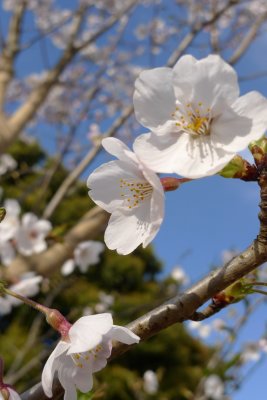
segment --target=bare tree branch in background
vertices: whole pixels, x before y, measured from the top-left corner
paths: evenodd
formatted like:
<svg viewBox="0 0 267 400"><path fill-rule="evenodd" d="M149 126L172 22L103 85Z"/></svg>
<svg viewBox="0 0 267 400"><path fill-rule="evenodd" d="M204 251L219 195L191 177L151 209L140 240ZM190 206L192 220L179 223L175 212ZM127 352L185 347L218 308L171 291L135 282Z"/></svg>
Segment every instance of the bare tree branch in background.
<svg viewBox="0 0 267 400"><path fill-rule="evenodd" d="M35 114L47 96L50 90L57 81L60 75L66 67L73 59L79 51L88 46L92 43L109 29L117 23L119 19L133 7L137 2L134 0L121 9L122 10L115 15L111 16L99 31L94 34L80 46L75 46L74 41L81 27L85 14L86 7L81 6L77 11L75 17L75 22L72 35L70 36L70 40L62 56L54 68L47 73L46 77L43 81L30 95L28 99L8 120L6 130L0 136L0 151L3 152L17 137L25 126Z"/></svg>

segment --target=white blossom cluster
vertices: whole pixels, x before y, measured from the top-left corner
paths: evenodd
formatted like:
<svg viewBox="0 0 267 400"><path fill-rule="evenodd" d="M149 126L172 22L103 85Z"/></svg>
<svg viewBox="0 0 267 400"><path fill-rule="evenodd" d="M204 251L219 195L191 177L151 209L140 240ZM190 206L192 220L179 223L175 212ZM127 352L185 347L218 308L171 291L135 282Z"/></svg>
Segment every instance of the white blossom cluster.
<svg viewBox="0 0 267 400"><path fill-rule="evenodd" d="M9 287L9 289L21 295L28 297L33 297L39 293L40 288L40 284L43 279L41 276L37 276L33 273L28 273L21 276L19 281ZM21 301L11 296L8 295L0 297L0 316L6 315L11 312L13 307L17 307L23 303Z"/></svg>
<svg viewBox="0 0 267 400"><path fill-rule="evenodd" d="M188 179L195 179L213 175L221 171L236 154L246 148L251 141L261 138L266 131L267 123L267 99L255 91L240 96L237 74L232 67L219 56L211 55L199 61L191 55L185 55L179 59L174 68L165 67L142 71L136 81L133 99L136 118L150 132L140 135L133 143L133 152L120 140L113 138L106 138L102 140L103 148L118 159L102 165L91 174L88 179L89 194L94 202L111 214L104 238L107 247L121 254L130 254L140 243L145 247L152 241L159 229L164 217L164 187L157 173L174 173Z"/></svg>
<svg viewBox="0 0 267 400"><path fill-rule="evenodd" d="M0 255L2 264L8 266L15 257L17 253L26 256L39 253L43 251L47 248L46 237L52 229L52 225L48 220L40 219L34 214L29 212L24 214L20 219L20 213L21 211L19 203L14 199L7 199L4 203L4 207L6 210L6 215L0 226Z"/></svg>
<svg viewBox="0 0 267 400"><path fill-rule="evenodd" d="M78 246L74 250L73 258L67 260L63 265L61 269L61 273L66 276L70 274L74 271L76 266L77 266L82 273L86 273L90 265L93 265L98 263L100 259L99 256L103 252L104 248L104 244L100 242L96 241L83 241L85 242L80 242Z"/></svg>

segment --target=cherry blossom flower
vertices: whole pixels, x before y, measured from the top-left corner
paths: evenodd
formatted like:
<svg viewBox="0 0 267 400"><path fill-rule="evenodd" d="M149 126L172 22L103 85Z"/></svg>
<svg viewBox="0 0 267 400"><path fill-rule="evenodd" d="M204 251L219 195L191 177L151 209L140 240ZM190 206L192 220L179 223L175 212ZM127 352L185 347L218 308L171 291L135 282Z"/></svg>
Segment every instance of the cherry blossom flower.
<svg viewBox="0 0 267 400"><path fill-rule="evenodd" d="M108 357L110 356L112 348L112 340L117 340L128 345L139 342L140 338L127 328L114 325L111 314L106 313L104 314L92 315L82 317L73 324L65 327L63 336L50 356L45 365L42 375L42 383L43 389L46 395L51 398L53 395L52 391L53 377L57 370L59 380L65 391L64 400L77 400L76 390L78 389L82 392L85 393L91 390L93 385L93 379L92 374L102 369L106 366Z"/></svg>
<svg viewBox="0 0 267 400"><path fill-rule="evenodd" d="M0 225L0 251L1 261L3 265L8 266L16 256L15 245L15 238L20 225L20 220L19 216L20 212L20 205L16 200L12 199L7 199L4 203L4 207L6 210L6 215L4 219Z"/></svg>
<svg viewBox="0 0 267 400"><path fill-rule="evenodd" d="M211 333L212 329L213 328L209 325L204 324L200 321L189 321L188 326L191 329L196 331L200 337L204 339L208 337Z"/></svg>
<svg viewBox="0 0 267 400"><path fill-rule="evenodd" d="M16 161L11 155L7 154L2 154L0 157L0 175L2 175L6 173L7 171L11 171L15 169L17 167L17 163Z"/></svg>
<svg viewBox="0 0 267 400"><path fill-rule="evenodd" d="M112 295L110 295L102 291L100 291L99 296L100 302L96 304L94 308L96 313L101 313L106 312L111 308L114 303L114 296Z"/></svg>
<svg viewBox="0 0 267 400"><path fill-rule="evenodd" d="M21 280L15 284L10 286L10 289L15 292L23 296L28 297L33 297L39 293L40 289L40 283L42 282L43 278L38 275L36 277L34 273L26 273L26 274L22 276ZM16 298L11 296L7 296L8 301L9 301L12 306L17 306L21 304L22 304L22 302Z"/></svg>
<svg viewBox="0 0 267 400"><path fill-rule="evenodd" d="M16 253L14 245L12 242L13 241L8 240L2 241L0 237L0 253L1 261L4 266L8 266L14 259L16 257Z"/></svg>
<svg viewBox="0 0 267 400"><path fill-rule="evenodd" d="M136 87L134 95L134 104L136 117L141 124L152 132L138 137L134 144L134 151L147 166L156 172L175 173L190 178L198 178L214 174L221 170L231 159L238 152L245 149L251 141L259 139L265 132L267 125L267 99L257 92L250 92L240 98L236 71L217 55L211 55L201 60L196 60L193 56L184 55L173 68L157 68L142 72L136 82Z"/></svg>
<svg viewBox="0 0 267 400"><path fill-rule="evenodd" d="M20 281L15 284L10 286L9 289L25 297L33 297L39 293L40 289L40 284L43 279L41 276L37 276L33 273L27 273L22 276ZM18 306L23 303L18 299L9 295L5 295L7 296L0 297L0 314L1 316L9 314L12 310L12 307Z"/></svg>
<svg viewBox="0 0 267 400"><path fill-rule="evenodd" d="M76 264L81 272L86 273L89 267L89 266L97 264L100 260L100 255L104 250L104 244L98 241L85 241L80 243L75 249L74 252L74 258L66 261L63 265L61 271L64 276L71 274L74 270Z"/></svg>
<svg viewBox="0 0 267 400"><path fill-rule="evenodd" d="M265 353L267 353L267 340L264 338L263 338L259 340L259 346L260 350L264 352Z"/></svg>
<svg viewBox="0 0 267 400"><path fill-rule="evenodd" d="M224 391L224 384L220 377L217 375L213 374L209 376L205 379L203 390L204 388L204 393L207 397L208 398L214 400L223 400L224 396L223 397Z"/></svg>
<svg viewBox="0 0 267 400"><path fill-rule="evenodd" d="M0 400L4 400L8 398L8 400L21 400L21 398L18 393L14 390L8 385L5 385L4 387L0 389Z"/></svg>
<svg viewBox="0 0 267 400"><path fill-rule="evenodd" d="M181 266L178 265L174 267L171 272L171 277L180 284L183 285L189 283L189 278L187 274L186 274L184 270Z"/></svg>
<svg viewBox="0 0 267 400"><path fill-rule="evenodd" d="M0 297L0 316L2 316L6 315L10 313L12 309L12 306L9 300L5 297Z"/></svg>
<svg viewBox="0 0 267 400"><path fill-rule="evenodd" d="M118 160L109 162L96 169L89 177L87 183L90 190L89 193L94 202L111 214L104 238L107 247L113 250L116 249L119 254L128 254L142 243L144 248L151 242L157 233L162 222L164 214L164 193L162 185L157 175L148 169L128 147L119 140L114 138L106 138L102 142L105 149L111 154L117 157Z"/></svg>
<svg viewBox="0 0 267 400"><path fill-rule="evenodd" d="M20 215L20 206L18 202L16 200L12 199L7 199L4 203L4 207L6 210L6 215L3 221L1 222L0 227L0 241L2 242L12 239L14 239L19 228L20 224L19 213Z"/></svg>
<svg viewBox="0 0 267 400"><path fill-rule="evenodd" d="M0 358L0 400L21 400L21 398L18 394L9 384L5 384L3 381L4 365L2 358Z"/></svg>
<svg viewBox="0 0 267 400"><path fill-rule="evenodd" d="M37 216L32 213L25 213L22 218L21 225L18 230L16 234L16 243L18 251L22 254L28 256L34 253L39 253L45 250L47 246L45 239L47 235L52 228L52 226L50 222L46 220L39 220Z"/></svg>
<svg viewBox="0 0 267 400"><path fill-rule="evenodd" d="M248 343L244 348L241 355L241 362L246 363L251 361L254 362L258 361L260 358L260 350L261 350L258 343Z"/></svg>
<svg viewBox="0 0 267 400"><path fill-rule="evenodd" d="M146 370L143 377L144 381L144 388L145 392L152 395L157 393L159 384L158 385L158 380L157 376L155 372L151 370Z"/></svg>

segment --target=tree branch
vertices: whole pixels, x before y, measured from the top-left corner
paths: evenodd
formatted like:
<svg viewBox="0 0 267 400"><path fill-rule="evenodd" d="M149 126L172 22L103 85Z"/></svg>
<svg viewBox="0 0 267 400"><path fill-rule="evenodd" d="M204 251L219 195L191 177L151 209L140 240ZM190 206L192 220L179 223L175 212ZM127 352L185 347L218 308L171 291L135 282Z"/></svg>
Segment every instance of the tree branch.
<svg viewBox="0 0 267 400"><path fill-rule="evenodd" d="M27 271L32 270L44 276L49 276L61 267L65 261L73 256L73 252L78 243L82 241L94 239L104 231L109 215L104 211L96 206L87 213L85 215L65 236L63 243L57 243L48 248L47 250L40 254L38 254L28 257L19 256L10 264L9 268L2 271L5 280L12 282L19 276Z"/></svg>
<svg viewBox="0 0 267 400"><path fill-rule="evenodd" d="M232 259L229 263L222 268L210 274L185 292L176 296L165 303L130 323L127 327L137 334L143 341L172 325L178 322L182 322L191 318L198 308L218 293L262 264L267 261L267 168L261 172L259 179L259 185L261 190L260 215L259 213L260 227L258 236L248 248L240 254ZM43 400L45 397L40 383L22 395L22 400ZM110 360L126 352L131 346L116 342L114 346ZM61 398L63 391L57 379L54 384L55 392L54 399Z"/></svg>
<svg viewBox="0 0 267 400"><path fill-rule="evenodd" d="M238 4L239 0L229 0L227 4L221 9L215 13L213 15L210 19L199 23L197 23L192 27L190 32L186 35L180 43L177 49L171 56L168 61L167 65L169 66L173 66L186 49L192 42L195 37L203 30L203 28L207 27L213 24L231 7Z"/></svg>
<svg viewBox="0 0 267 400"><path fill-rule="evenodd" d="M2 52L0 60L0 113L3 114L3 109L5 98L6 90L9 83L13 77L14 73L14 62L17 55L20 49L20 40L22 23L25 11L26 5L25 1L21 1L16 4L15 9L11 18L7 39Z"/></svg>
<svg viewBox="0 0 267 400"><path fill-rule="evenodd" d="M74 25L74 29L69 42L62 56L54 68L48 72L46 77L42 83L37 88L33 90L28 99L11 117L8 122L8 128L5 132L1 132L0 139L0 151L3 152L17 137L25 126L34 116L39 108L45 100L54 84L56 83L59 77L66 67L80 51L94 42L104 33L115 25L123 15L131 10L137 2L137 0L132 0L116 14L111 16L99 31L91 35L89 39L79 46L75 46L74 41L80 29L84 16L84 7L80 7L75 16L76 22Z"/></svg>
<svg viewBox="0 0 267 400"><path fill-rule="evenodd" d="M248 48L257 35L258 32L262 24L266 21L267 17L267 13L263 13L257 18L255 22L251 27L246 36L245 36L236 50L229 60L228 62L231 64L235 64L241 57Z"/></svg>

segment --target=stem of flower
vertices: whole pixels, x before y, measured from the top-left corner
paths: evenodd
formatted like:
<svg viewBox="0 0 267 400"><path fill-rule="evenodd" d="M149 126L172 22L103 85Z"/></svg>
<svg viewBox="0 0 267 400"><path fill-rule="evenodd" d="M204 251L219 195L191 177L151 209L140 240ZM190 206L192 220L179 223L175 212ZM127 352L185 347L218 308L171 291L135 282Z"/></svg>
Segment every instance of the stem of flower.
<svg viewBox="0 0 267 400"><path fill-rule="evenodd" d="M67 340L69 330L72 325L69 322L58 310L49 308L32 300L25 297L15 292L14 292L7 288L3 288L3 292L6 294L16 298L24 303L37 310L41 312L46 316L46 320L49 325L56 330L61 334L62 338L66 338L64 339Z"/></svg>
<svg viewBox="0 0 267 400"><path fill-rule="evenodd" d="M163 187L164 191L173 191L180 187L181 184L191 181L193 179L185 178L166 177L162 177L164 178L160 178L161 183Z"/></svg>
<svg viewBox="0 0 267 400"><path fill-rule="evenodd" d="M11 290L7 288L2 289L5 293L6 294L16 298L24 303L37 310L38 311L39 311L46 315L49 310L50 309L34 301L23 296L18 293L14 292Z"/></svg>

